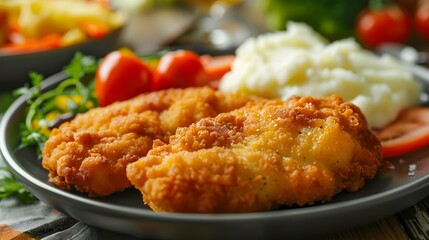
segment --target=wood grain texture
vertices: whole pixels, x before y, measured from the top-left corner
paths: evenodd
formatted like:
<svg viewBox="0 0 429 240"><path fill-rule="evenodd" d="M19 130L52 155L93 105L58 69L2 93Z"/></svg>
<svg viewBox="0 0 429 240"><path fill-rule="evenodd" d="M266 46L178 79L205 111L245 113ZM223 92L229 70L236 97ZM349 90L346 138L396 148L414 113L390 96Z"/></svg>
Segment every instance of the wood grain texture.
<svg viewBox="0 0 429 240"><path fill-rule="evenodd" d="M359 240L363 239L370 240L378 240L382 239L397 240L408 240L409 238L405 230L402 228L401 223L397 216L392 216L373 223L365 225L352 229L344 231L338 233L330 234L319 239L322 240L345 240L343 239L352 240Z"/></svg>
<svg viewBox="0 0 429 240"><path fill-rule="evenodd" d="M411 240L425 240L429 239L429 197L411 207L410 207L403 211L398 214L400 220L402 225L408 234Z"/></svg>

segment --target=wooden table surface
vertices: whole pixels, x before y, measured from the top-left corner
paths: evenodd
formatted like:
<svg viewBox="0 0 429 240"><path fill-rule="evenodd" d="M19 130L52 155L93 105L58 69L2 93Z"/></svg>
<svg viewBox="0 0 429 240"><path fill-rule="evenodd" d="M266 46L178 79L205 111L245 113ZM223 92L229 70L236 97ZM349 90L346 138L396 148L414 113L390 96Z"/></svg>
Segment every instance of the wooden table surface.
<svg viewBox="0 0 429 240"><path fill-rule="evenodd" d="M321 237L322 240L339 240L348 239L352 240L363 239L378 239L401 240L405 240L409 239L414 240L429 240L429 196L427 198L416 204L394 215L378 221L348 230Z"/></svg>

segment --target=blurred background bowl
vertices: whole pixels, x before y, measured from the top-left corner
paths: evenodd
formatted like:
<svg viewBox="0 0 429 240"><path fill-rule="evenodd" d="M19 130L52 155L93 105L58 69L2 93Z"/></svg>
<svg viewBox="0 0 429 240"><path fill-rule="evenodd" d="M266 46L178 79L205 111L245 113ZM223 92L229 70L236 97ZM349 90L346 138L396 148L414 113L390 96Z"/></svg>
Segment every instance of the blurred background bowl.
<svg viewBox="0 0 429 240"><path fill-rule="evenodd" d="M80 52L84 54L101 57L120 46L120 39L122 28L118 29L114 30L104 37L99 39L91 39L81 43L62 48L30 53L6 55L0 55L0 88L1 92L11 91L12 90L21 87L30 82L29 75L30 71L36 72L42 74L45 78L60 71L69 63L76 52Z"/></svg>

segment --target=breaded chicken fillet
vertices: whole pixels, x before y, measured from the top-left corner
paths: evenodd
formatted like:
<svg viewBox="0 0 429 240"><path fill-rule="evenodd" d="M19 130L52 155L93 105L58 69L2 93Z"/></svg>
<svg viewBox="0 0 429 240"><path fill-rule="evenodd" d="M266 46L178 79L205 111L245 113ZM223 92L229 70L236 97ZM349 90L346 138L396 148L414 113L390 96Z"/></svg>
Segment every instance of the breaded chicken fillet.
<svg viewBox="0 0 429 240"><path fill-rule="evenodd" d="M379 140L368 130L367 121L357 106L344 102L338 95L325 98L293 97L284 102L280 100L259 100L248 104L242 108L210 118L203 119L189 127L179 128L167 145L159 141L154 141L154 147L145 157L127 166L127 176L134 186L141 191L144 200L154 211L210 213L249 212L271 210L281 205L302 205L328 201L336 194L344 190L355 191L364 186L365 180L374 177L382 162L381 146Z"/></svg>
<svg viewBox="0 0 429 240"><path fill-rule="evenodd" d="M152 147L152 143L156 138L167 142L169 136L175 133L176 128L189 125L205 117L213 117L222 112L227 112L240 107L246 103L252 98L245 95L223 93L207 88L193 88L189 89L177 89L167 90L145 94L130 100L113 104L104 108L97 108L77 116L71 121L63 124L57 129L53 130L42 151L42 166L49 171L49 180L61 188L69 189L74 188L91 196L105 196L132 186L126 176L126 165L144 156Z"/></svg>

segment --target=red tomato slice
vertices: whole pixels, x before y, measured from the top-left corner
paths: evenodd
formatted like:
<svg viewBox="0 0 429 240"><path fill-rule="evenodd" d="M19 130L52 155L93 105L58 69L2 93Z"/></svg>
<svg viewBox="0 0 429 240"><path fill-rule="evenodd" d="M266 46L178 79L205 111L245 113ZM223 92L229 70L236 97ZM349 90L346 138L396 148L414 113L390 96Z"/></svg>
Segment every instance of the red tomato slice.
<svg viewBox="0 0 429 240"><path fill-rule="evenodd" d="M199 55L191 51L187 50L178 50L167 53L161 57L158 64L156 69L156 73L154 81L154 89L157 90L171 88L183 88L195 86L207 86L210 80L205 71L200 59Z"/></svg>
<svg viewBox="0 0 429 240"><path fill-rule="evenodd" d="M409 108L402 111L396 120L379 131L375 132L381 141L384 157L387 158L401 155L423 147L429 145L429 108L421 107L414 108Z"/></svg>
<svg viewBox="0 0 429 240"><path fill-rule="evenodd" d="M200 58L204 68L207 74L210 79L210 86L216 89L218 88L220 81L225 74L231 70L231 65L235 58L235 55L209 56L211 55L202 55Z"/></svg>
<svg viewBox="0 0 429 240"><path fill-rule="evenodd" d="M122 51L113 51L104 57L99 66L96 73L95 90L95 94L99 102L99 106L105 106L117 101L122 101L131 98L140 94L151 90L151 87L153 78L153 74L147 65L137 57L128 52Z"/></svg>
<svg viewBox="0 0 429 240"><path fill-rule="evenodd" d="M207 74L211 80L220 80L223 76L225 74L231 70L231 65L235 58L235 55L209 56L211 55L202 55L200 58L205 70Z"/></svg>

